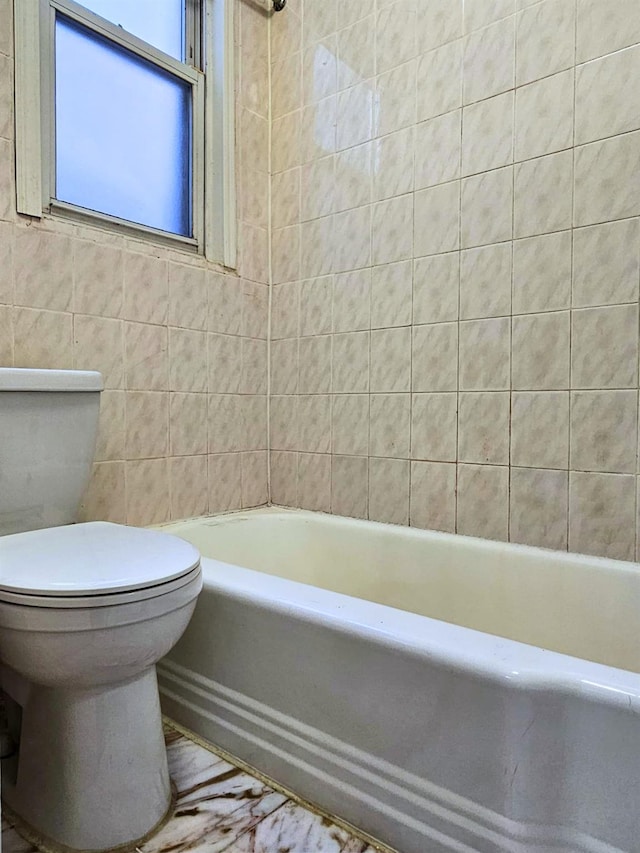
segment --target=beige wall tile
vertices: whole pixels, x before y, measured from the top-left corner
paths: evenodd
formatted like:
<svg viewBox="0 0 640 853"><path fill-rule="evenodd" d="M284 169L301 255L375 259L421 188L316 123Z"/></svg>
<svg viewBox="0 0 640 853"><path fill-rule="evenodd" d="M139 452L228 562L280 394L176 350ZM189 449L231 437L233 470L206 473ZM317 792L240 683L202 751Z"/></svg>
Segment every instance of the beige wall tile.
<svg viewBox="0 0 640 853"><path fill-rule="evenodd" d="M457 39L424 54L419 58L417 66L417 121L422 121L460 108L462 104L462 70L463 50L462 39Z"/></svg>
<svg viewBox="0 0 640 853"><path fill-rule="evenodd" d="M462 183L461 208L461 247L466 248L499 242L511 239L513 231L513 170L509 167L488 172L464 179Z"/></svg>
<svg viewBox="0 0 640 853"><path fill-rule="evenodd" d="M465 40L464 55L464 103L467 104L487 98L513 88L515 76L515 19L510 17L470 34Z"/></svg>
<svg viewBox="0 0 640 853"><path fill-rule="evenodd" d="M369 396L365 394L341 394L333 396L332 419L332 450L333 454L367 456L369 445Z"/></svg>
<svg viewBox="0 0 640 853"><path fill-rule="evenodd" d="M411 260L375 267L372 271L371 316L371 328L381 328L410 325L412 315L413 265Z"/></svg>
<svg viewBox="0 0 640 853"><path fill-rule="evenodd" d="M331 477L332 483L331 512L338 515L360 518L368 518L368 469L369 463L367 457L340 456L336 455L332 457L332 468Z"/></svg>
<svg viewBox="0 0 640 853"><path fill-rule="evenodd" d="M241 453L225 453L223 454L213 454L208 456L208 478L209 512L213 514L241 508L242 504L242 488Z"/></svg>
<svg viewBox="0 0 640 853"><path fill-rule="evenodd" d="M200 331L174 328L169 328L169 335L170 389L174 391L189 392L206 392L208 388L208 370L215 377L218 371L218 363L210 362L208 368L207 355L207 337L210 341L216 337ZM209 357L214 358L214 350L209 348ZM235 364L236 372L239 365Z"/></svg>
<svg viewBox="0 0 640 853"><path fill-rule="evenodd" d="M331 389L331 367L332 335L302 338L299 343L299 366L298 389L299 394L315 394L328 393Z"/></svg>
<svg viewBox="0 0 640 853"><path fill-rule="evenodd" d="M13 304L13 254L14 226L10 223L0 222L0 303L7 304Z"/></svg>
<svg viewBox="0 0 640 853"><path fill-rule="evenodd" d="M373 111L376 98L375 91L375 81L367 80L338 93L337 99L336 130L336 147L338 151L364 143L373 138Z"/></svg>
<svg viewBox="0 0 640 853"><path fill-rule="evenodd" d="M13 366L14 339L12 310L11 306L0 306L0 366Z"/></svg>
<svg viewBox="0 0 640 853"><path fill-rule="evenodd" d="M172 393L170 397L170 452L172 456L192 456L206 454L208 447L208 400L206 394L194 394Z"/></svg>
<svg viewBox="0 0 640 853"><path fill-rule="evenodd" d="M620 49L640 41L640 8L634 0L578 0L577 7L577 61L582 62Z"/></svg>
<svg viewBox="0 0 640 853"><path fill-rule="evenodd" d="M279 395L296 393L298 385L298 339L294 338L280 341L272 341L271 348L271 393Z"/></svg>
<svg viewBox="0 0 640 853"><path fill-rule="evenodd" d="M547 548L566 550L568 533L568 472L514 467L511 471L510 500L510 537L513 542Z"/></svg>
<svg viewBox="0 0 640 853"><path fill-rule="evenodd" d="M125 463L126 488L126 523L135 526L147 526L153 524L159 524L169 520L170 516L170 492L168 459L146 459L137 461L129 461Z"/></svg>
<svg viewBox="0 0 640 853"><path fill-rule="evenodd" d="M299 332L301 336L324 335L332 331L332 314L333 280L331 275L302 282L300 286L300 299Z"/></svg>
<svg viewBox="0 0 640 853"><path fill-rule="evenodd" d="M333 222L332 242L335 238L335 253L333 257L333 269L336 273L359 269L369 266L371 262L371 209L368 205L354 210L349 210L335 215ZM326 245L322 242L324 259L321 269L325 272L325 264L328 264L332 256L326 249Z"/></svg>
<svg viewBox="0 0 640 853"><path fill-rule="evenodd" d="M571 307L572 247L572 232L566 231L515 241L513 245L513 310L514 314L551 311Z"/></svg>
<svg viewBox="0 0 640 853"><path fill-rule="evenodd" d="M218 273L208 272L207 277L208 305L208 331L224 334L236 335L241 333L242 313L242 294L239 281L236 277L222 275Z"/></svg>
<svg viewBox="0 0 640 853"><path fill-rule="evenodd" d="M354 332L333 335L332 370L332 390L337 393L367 393L369 389L369 362L370 336L369 332Z"/></svg>
<svg viewBox="0 0 640 853"><path fill-rule="evenodd" d="M456 393L437 393L433 394L414 394L412 399L411 416L411 459L448 462L456 460L457 417L458 413L457 397Z"/></svg>
<svg viewBox="0 0 640 853"><path fill-rule="evenodd" d="M371 298L371 280L372 276L370 268L341 274L334 277L333 298L333 332L346 332L363 330L370 328Z"/></svg>
<svg viewBox="0 0 640 853"><path fill-rule="evenodd" d="M505 390L509 388L510 374L510 342L511 334L509 318L466 321L460 324L460 389L467 391L490 390Z"/></svg>
<svg viewBox="0 0 640 853"><path fill-rule="evenodd" d="M459 464L458 472L457 533L504 541L508 540L509 509L509 468L496 466Z"/></svg>
<svg viewBox="0 0 640 853"><path fill-rule="evenodd" d="M577 391L571 393L571 430L570 469L582 471L598 471L614 473L632 473L636 472L638 415L638 395L636 390L622 391Z"/></svg>
<svg viewBox="0 0 640 853"><path fill-rule="evenodd" d="M511 314L512 256L512 246L510 242L467 250L461 253L460 278L460 319L472 319L502 316Z"/></svg>
<svg viewBox="0 0 640 853"><path fill-rule="evenodd" d="M331 507L331 455L300 453L298 457L298 495L299 505L304 509L329 512Z"/></svg>
<svg viewBox="0 0 640 853"><path fill-rule="evenodd" d="M371 332L370 389L372 393L379 392L406 392L411 390L411 340L412 336L410 326L400 328L375 330Z"/></svg>
<svg viewBox="0 0 640 853"><path fill-rule="evenodd" d="M268 455L266 451L241 453L242 499L243 508L262 506L268 502Z"/></svg>
<svg viewBox="0 0 640 853"><path fill-rule="evenodd" d="M126 458L125 451L125 403L126 391L106 390L101 393L100 402L99 427L94 458L96 462L120 460Z"/></svg>
<svg viewBox="0 0 640 853"><path fill-rule="evenodd" d="M79 521L89 521L100 520L123 524L126 522L125 462L102 462L94 465L90 482L83 497L79 513Z"/></svg>
<svg viewBox="0 0 640 853"><path fill-rule="evenodd" d="M570 69L517 89L516 95L516 112L515 157L517 161L538 157L571 147L573 143L574 111L574 70Z"/></svg>
<svg viewBox="0 0 640 853"><path fill-rule="evenodd" d="M373 456L386 457L408 458L410 449L411 419L411 394L371 394L370 399L369 454Z"/></svg>
<svg viewBox="0 0 640 853"><path fill-rule="evenodd" d="M513 392L512 397L511 426L511 465L516 466L538 468L567 468L569 457L569 391L541 391L539 392Z"/></svg>
<svg viewBox="0 0 640 853"><path fill-rule="evenodd" d="M127 322L124 327L125 347L125 375L126 387L130 390L167 390L169 386L169 354L167 328L160 326Z"/></svg>
<svg viewBox="0 0 640 853"><path fill-rule="evenodd" d="M271 500L275 505L295 506L297 502L297 453L293 452L272 451L270 455L271 483Z"/></svg>
<svg viewBox="0 0 640 853"><path fill-rule="evenodd" d="M168 322L172 325L191 329L206 330L208 326L208 303L206 279L206 273L203 268L182 264L170 263L168 269L169 295Z"/></svg>
<svg viewBox="0 0 640 853"><path fill-rule="evenodd" d="M431 119L416 125L415 140L414 184L416 190L454 180L460 177L462 111L458 109Z"/></svg>
<svg viewBox="0 0 640 853"><path fill-rule="evenodd" d="M314 453L329 453L331 449L331 397L327 395L301 395L298 399L299 432L298 449L305 452Z"/></svg>
<svg viewBox="0 0 640 853"><path fill-rule="evenodd" d="M368 14L349 26L340 30L337 36L337 86L338 90L344 90L374 76L375 72L375 53L371 46L374 45L376 20L374 14Z"/></svg>
<svg viewBox="0 0 640 853"><path fill-rule="evenodd" d="M573 234L573 306L578 307L593 306L637 301L640 276L640 220L635 219L576 229Z"/></svg>
<svg viewBox="0 0 640 853"><path fill-rule="evenodd" d="M271 398L270 407L270 434L271 448L275 450L297 450L299 435L298 398L294 396L277 396ZM219 433L224 437L226 433L225 423ZM211 426L210 428L210 448L211 446Z"/></svg>
<svg viewBox="0 0 640 853"><path fill-rule="evenodd" d="M575 202L574 225L579 226L640 215L640 193L637 188L640 171L640 132L634 132L577 148L575 154Z"/></svg>
<svg viewBox="0 0 640 853"><path fill-rule="evenodd" d="M19 305L61 311L69 311L72 303L73 265L73 243L66 237L33 227L15 229L14 261L15 289L15 303Z"/></svg>
<svg viewBox="0 0 640 853"><path fill-rule="evenodd" d="M439 323L439 324L415 326L413 330L412 353L412 390L416 392L456 391L458 386L458 325L454 323Z"/></svg>
<svg viewBox="0 0 640 853"><path fill-rule="evenodd" d="M384 71L409 60L415 56L417 51L416 28L416 5L415 0L400 0L391 5L384 7L378 12L376 22L376 72L379 74Z"/></svg>
<svg viewBox="0 0 640 853"><path fill-rule="evenodd" d="M168 266L166 261L151 255L126 253L124 257L124 300L123 315L126 319L140 322L161 324L166 323L168 312Z"/></svg>
<svg viewBox="0 0 640 853"><path fill-rule="evenodd" d="M519 12L517 16L517 37L516 50L517 58L516 81L519 86L568 68L573 64L575 46L575 0L545 0Z"/></svg>
<svg viewBox="0 0 640 853"><path fill-rule="evenodd" d="M514 236L518 238L562 230L572 226L573 173L573 151L566 151L517 164L515 168L514 201Z"/></svg>
<svg viewBox="0 0 640 853"><path fill-rule="evenodd" d="M372 197L372 174L373 170L372 153L373 142L367 142L361 145L338 152L336 159L335 209L337 212L369 204Z"/></svg>
<svg viewBox="0 0 640 853"><path fill-rule="evenodd" d="M16 367L68 369L73 368L73 314L24 308L15 308L13 313L14 335L14 362Z"/></svg>
<svg viewBox="0 0 640 853"><path fill-rule="evenodd" d="M570 311L514 316L512 332L512 385L515 390L555 390L569 387L570 361Z"/></svg>
<svg viewBox="0 0 640 853"><path fill-rule="evenodd" d="M169 394L162 392L151 392L129 391L126 395L126 445L125 450L127 459L140 459L167 456L169 447Z"/></svg>
<svg viewBox="0 0 640 853"><path fill-rule="evenodd" d="M414 127L410 126L376 139L372 144L372 155L375 166L373 173L373 200L387 199L413 192L414 184L414 171L411 167L414 155Z"/></svg>
<svg viewBox="0 0 640 853"><path fill-rule="evenodd" d="M372 227L372 261L373 265L388 264L407 259L412 256L414 223L414 200L412 194L402 196L379 202L373 206Z"/></svg>
<svg viewBox="0 0 640 853"><path fill-rule="evenodd" d="M267 341L241 338L241 373L239 390L241 394L256 395L263 395L267 393L268 383L268 361L267 356L268 348Z"/></svg>
<svg viewBox="0 0 640 853"><path fill-rule="evenodd" d="M486 0L467 0L464 4L464 28L466 33L489 25L501 19L512 15L515 11L515 0L493 0L493 2L486 2Z"/></svg>
<svg viewBox="0 0 640 853"><path fill-rule="evenodd" d="M75 369L98 370L102 373L105 388L124 388L124 348L123 323L119 320L79 315L75 314L74 321L73 360Z"/></svg>
<svg viewBox="0 0 640 853"><path fill-rule="evenodd" d="M569 523L569 550L580 553L592 554L631 561L635 556L635 542L636 490L635 477L628 475L570 472Z"/></svg>
<svg viewBox="0 0 640 853"><path fill-rule="evenodd" d="M572 383L574 388L630 388L638 386L638 305L619 306L585 309L572 311L572 332L571 367Z"/></svg>
<svg viewBox="0 0 640 853"><path fill-rule="evenodd" d="M600 58L578 67L576 73L576 119L575 142L581 144L635 130L640 127L640 95L638 91L637 81L640 74L640 44L611 55Z"/></svg>
<svg viewBox="0 0 640 853"><path fill-rule="evenodd" d="M464 462L509 465L510 423L510 394L506 392L475 392L459 394L458 436L458 460Z"/></svg>
<svg viewBox="0 0 640 853"><path fill-rule="evenodd" d="M462 0L430 0L417 4L417 24L418 46L419 52L426 51L452 41L460 37L463 32L463 5Z"/></svg>
<svg viewBox="0 0 640 853"><path fill-rule="evenodd" d="M460 185L458 181L453 182L425 189L415 194L414 232L414 255L421 256L453 251L459 248L460 198Z"/></svg>
<svg viewBox="0 0 640 853"><path fill-rule="evenodd" d="M455 533L456 509L456 464L430 462L411 462L410 525L415 527L447 532Z"/></svg>
<svg viewBox="0 0 640 853"><path fill-rule="evenodd" d="M380 458L372 457L369 461L369 516L370 520L399 524L407 524L409 519L409 464L407 460Z"/></svg>
<svg viewBox="0 0 640 853"><path fill-rule="evenodd" d="M414 263L413 278L413 324L438 323L457 320L460 283L460 255L456 252L416 259Z"/></svg>
<svg viewBox="0 0 640 853"><path fill-rule="evenodd" d="M202 476L202 472L207 470L207 456L183 456L183 457L169 459L170 493L170 510L172 519L192 518L207 515L209 511L209 502L207 478Z"/></svg>
<svg viewBox="0 0 640 853"><path fill-rule="evenodd" d="M413 93L416 87L417 61L413 59L379 75L376 79L376 98L374 111L375 125L374 129L375 135L385 135L409 126L416 122L416 107L413 97L407 97L408 92Z"/></svg>
<svg viewBox="0 0 640 853"><path fill-rule="evenodd" d="M464 107L462 126L462 175L466 176L505 166L513 162L514 128L514 92L510 91Z"/></svg>

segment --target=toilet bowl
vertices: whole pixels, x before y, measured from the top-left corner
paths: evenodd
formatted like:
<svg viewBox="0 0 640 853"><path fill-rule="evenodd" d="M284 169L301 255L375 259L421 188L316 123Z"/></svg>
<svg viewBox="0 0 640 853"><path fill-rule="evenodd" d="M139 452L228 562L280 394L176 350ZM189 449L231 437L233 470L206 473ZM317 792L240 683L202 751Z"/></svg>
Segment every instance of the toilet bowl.
<svg viewBox="0 0 640 853"><path fill-rule="evenodd" d="M9 707L16 752L2 763L2 800L30 837L54 849L93 851L136 846L165 819L172 802L154 664L173 647L187 626L202 585L199 553L189 544L166 533L104 522L71 524L88 478L93 456L101 376L90 372L0 369L0 676Z"/></svg>

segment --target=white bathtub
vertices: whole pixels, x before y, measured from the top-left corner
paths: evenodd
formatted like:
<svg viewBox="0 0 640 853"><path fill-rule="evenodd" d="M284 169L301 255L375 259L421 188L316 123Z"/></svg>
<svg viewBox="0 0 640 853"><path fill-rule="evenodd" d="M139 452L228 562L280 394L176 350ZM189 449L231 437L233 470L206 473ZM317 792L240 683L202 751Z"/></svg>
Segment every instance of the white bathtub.
<svg viewBox="0 0 640 853"><path fill-rule="evenodd" d="M166 526L191 542L203 553L204 589L187 633L158 669L163 705L167 714L300 794L405 853L640 853L640 570L637 565L297 511L267 509Z"/></svg>

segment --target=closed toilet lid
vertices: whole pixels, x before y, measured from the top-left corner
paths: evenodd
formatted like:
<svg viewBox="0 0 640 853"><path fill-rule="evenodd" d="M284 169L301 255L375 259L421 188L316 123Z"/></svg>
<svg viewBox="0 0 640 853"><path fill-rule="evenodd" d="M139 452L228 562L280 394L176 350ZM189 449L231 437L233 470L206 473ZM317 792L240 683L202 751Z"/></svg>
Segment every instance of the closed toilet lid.
<svg viewBox="0 0 640 853"><path fill-rule="evenodd" d="M166 583L187 574L199 565L200 554L192 545L170 534L104 522L91 522L0 536L0 599L3 592L40 596L70 597L111 594L144 589Z"/></svg>

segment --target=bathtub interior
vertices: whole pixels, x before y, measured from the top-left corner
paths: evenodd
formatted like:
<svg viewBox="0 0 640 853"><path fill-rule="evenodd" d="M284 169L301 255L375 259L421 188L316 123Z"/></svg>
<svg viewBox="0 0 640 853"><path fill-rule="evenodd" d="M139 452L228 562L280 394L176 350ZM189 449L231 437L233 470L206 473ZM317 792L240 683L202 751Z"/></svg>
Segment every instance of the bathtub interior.
<svg viewBox="0 0 640 853"><path fill-rule="evenodd" d="M558 552L301 511L280 510L273 508L176 523L164 527L192 543L205 557L314 586L599 663L640 673L640 645L637 634L637 615L640 611L640 570L636 564ZM216 565L212 570L223 572L231 569Z"/></svg>

